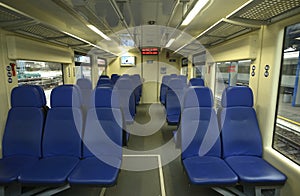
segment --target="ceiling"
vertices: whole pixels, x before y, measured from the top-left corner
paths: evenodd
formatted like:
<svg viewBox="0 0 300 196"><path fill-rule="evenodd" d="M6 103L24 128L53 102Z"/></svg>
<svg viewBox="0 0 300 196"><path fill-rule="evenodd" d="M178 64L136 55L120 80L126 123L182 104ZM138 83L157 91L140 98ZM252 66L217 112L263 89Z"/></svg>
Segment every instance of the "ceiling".
<svg viewBox="0 0 300 196"><path fill-rule="evenodd" d="M71 47L76 51L85 52L92 50L96 52L103 57L112 58L117 56L123 52L138 50L143 47L155 46L163 49L171 38L175 38L175 42L170 45L168 49L185 56L200 48L210 47L237 36L249 32L259 29L263 25L267 25L290 16L300 13L300 0L225 0L212 0L205 6L188 26L182 26L181 24L184 18L197 1L195 0L45 0L41 1L33 0L26 0L26 3L15 0L0 0L0 28L17 33L33 37L54 43ZM88 24L92 24L108 36L112 40L106 40L87 27Z"/></svg>

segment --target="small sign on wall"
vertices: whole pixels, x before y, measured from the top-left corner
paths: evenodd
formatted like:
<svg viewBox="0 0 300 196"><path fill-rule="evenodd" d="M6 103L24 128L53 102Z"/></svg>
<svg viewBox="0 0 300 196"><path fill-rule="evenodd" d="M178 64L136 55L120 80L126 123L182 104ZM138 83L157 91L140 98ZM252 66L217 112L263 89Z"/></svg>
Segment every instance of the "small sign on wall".
<svg viewBox="0 0 300 196"><path fill-rule="evenodd" d="M160 74L166 74L167 73L166 68L165 66L164 66L160 68Z"/></svg>

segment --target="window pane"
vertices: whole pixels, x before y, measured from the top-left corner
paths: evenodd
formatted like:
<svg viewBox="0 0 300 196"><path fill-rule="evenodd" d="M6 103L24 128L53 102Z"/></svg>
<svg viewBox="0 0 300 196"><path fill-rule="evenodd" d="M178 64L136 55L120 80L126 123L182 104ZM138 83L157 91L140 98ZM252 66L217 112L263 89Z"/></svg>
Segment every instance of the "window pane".
<svg viewBox="0 0 300 196"><path fill-rule="evenodd" d="M223 90L229 86L244 85L248 86L249 82L250 74L250 66L252 62L251 60L240 60L242 61L222 62L217 62L216 65L216 71L215 92L215 106L216 108L220 107L221 98Z"/></svg>
<svg viewBox="0 0 300 196"><path fill-rule="evenodd" d="M278 92L279 92L277 103L276 125L274 132L273 148L277 150L284 155L298 164L300 164L300 152L299 148L300 142L300 89L299 72L300 68L299 55L300 31L300 24L296 24L298 25L293 25L286 28L285 37L284 49L283 54L283 59L281 67L281 79Z"/></svg>
<svg viewBox="0 0 300 196"><path fill-rule="evenodd" d="M39 85L44 89L46 96L47 101L47 105L50 106L50 94L52 89L57 86L63 84L62 70L62 66L60 63L46 62L29 61L23 60L18 60L17 62L17 66L18 84L21 85L28 84Z"/></svg>

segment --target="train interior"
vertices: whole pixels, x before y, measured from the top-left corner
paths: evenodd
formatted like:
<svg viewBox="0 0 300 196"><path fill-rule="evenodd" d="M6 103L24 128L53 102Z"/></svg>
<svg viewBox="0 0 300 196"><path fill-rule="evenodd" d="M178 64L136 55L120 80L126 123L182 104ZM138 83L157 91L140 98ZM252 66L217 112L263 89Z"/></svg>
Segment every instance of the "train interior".
<svg viewBox="0 0 300 196"><path fill-rule="evenodd" d="M0 195L104 195L108 196L131 195L156 196L177 195L296 195L300 193L300 110L300 0L230 0L225 2L221 0L57 0L35 1L0 0L0 139ZM88 130L94 130L94 121L89 121L93 110L111 129L119 129L110 123L120 124L121 135L113 135L120 144L109 149L94 149L96 154L116 154L118 161L113 158L103 161L113 162L111 167L105 167L103 173L115 172L115 178L107 183L93 179L76 179L76 175L70 172L58 183L47 178L62 168L57 161L52 164L53 171L39 168L47 155L45 141L42 146L37 166L19 173L13 180L7 180L6 159L11 158L10 148L14 149L14 143L9 143L7 138L15 136L7 133L12 127L19 128L33 125L30 120L23 122L18 118L10 119L19 103L29 102L39 108L39 102L22 92L22 86L40 86L45 94L44 102L48 112L41 126L48 134L49 121L53 120L53 127L58 127L49 138L60 141L64 134L58 132L65 124L54 118L67 118L59 112L62 107L75 118L78 112L71 109L77 102L64 102L77 92L83 97L87 92L80 93L77 86L81 80L89 80L89 89L93 89L96 109L92 110L89 105L82 111L85 120L74 122L84 128L88 139ZM194 126L195 121L204 121L198 112L203 111L203 117L207 112L211 121L207 129L220 130L213 143L221 146L209 145L209 151L202 142L199 149L184 148L185 129L200 130L202 125ZM205 175L205 169L190 165L188 152L193 151L198 156L217 152L220 163L214 168L214 162L206 162L207 176L195 176L198 172ZM246 153L262 159L248 167L246 162L235 170L233 162L239 147L245 144L254 147L254 151L246 149ZM249 112L255 116L248 122L241 122L238 132L231 132L226 130L238 125L228 122L226 113L235 115L234 122ZM232 152L227 152L226 137L231 139L237 136L244 137ZM270 179L264 176L259 179L254 177L245 178L238 172L240 168L262 175L268 172ZM82 173L101 179L102 171L93 170L96 160ZM74 148L52 144L54 150L48 153L51 159L55 150L70 153ZM108 103L111 111L102 108L110 98L113 102L114 88L118 91L118 103ZM81 146L76 161L80 163L85 159L85 147ZM194 78L201 78L203 87L190 87ZM10 141L18 143L27 134L15 132L19 137ZM66 134L67 142L74 143L77 136ZM128 81L132 82L130 96L126 90ZM47 180L39 180L37 176L44 172ZM107 122L107 117L123 116ZM94 152L92 147L87 153L90 158ZM181 85L181 96L176 90ZM205 101L195 101L195 92L197 98ZM181 102L173 107L172 102ZM126 106L119 110L124 101ZM109 82L100 88L101 83ZM113 82L114 75L119 77ZM134 107L129 106L132 100Z"/></svg>

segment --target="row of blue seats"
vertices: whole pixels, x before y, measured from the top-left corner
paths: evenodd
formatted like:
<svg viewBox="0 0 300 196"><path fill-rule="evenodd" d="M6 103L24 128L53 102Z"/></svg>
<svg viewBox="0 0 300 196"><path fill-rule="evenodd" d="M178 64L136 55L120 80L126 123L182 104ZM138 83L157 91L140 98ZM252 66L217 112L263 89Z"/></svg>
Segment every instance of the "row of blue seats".
<svg viewBox="0 0 300 196"><path fill-rule="evenodd" d="M238 87L229 87L224 90L222 97L222 106L217 115L213 107L213 98L211 90L206 87L190 87L186 92L184 96L180 127L177 135L180 137L182 154L181 157L183 166L188 176L190 183L194 184L215 186L219 185L226 186L240 184L246 187L255 186L258 196L260 191L259 186L268 186L272 186L279 194L279 189L286 181L287 177L282 173L262 158L263 154L262 141L261 135L255 111L253 108L253 95L252 90L248 87L240 86Z"/></svg>
<svg viewBox="0 0 300 196"><path fill-rule="evenodd" d="M62 85L53 89L51 93L51 108L46 112L44 108L46 101L44 92L37 86L24 85L13 89L11 95L11 108L9 111L4 132L2 145L3 151L3 157L0 161L0 183L3 187L11 185L13 183L18 182L22 185L45 185L82 184L102 186L111 186L116 183L122 159L122 132L123 120L120 104L117 98L112 96L112 89L103 87L94 89L93 103L87 111L86 119L83 119L81 105L80 91L78 87L74 85Z"/></svg>
<svg viewBox="0 0 300 196"><path fill-rule="evenodd" d="M129 124L134 122L134 118L136 113L136 106L140 102L140 98L142 94L142 83L139 75L136 74L131 76L125 74L121 76L115 75L118 78L114 84L112 82L110 78L106 77L100 76L97 87L109 87L116 91L119 97L121 97L120 102L123 113L124 111L125 122ZM81 88L83 96L83 104L86 109L90 104L90 100L91 92L93 91L91 81L84 78L82 78L77 80L76 84Z"/></svg>
<svg viewBox="0 0 300 196"><path fill-rule="evenodd" d="M97 85L98 86L112 86L116 85L117 88L123 88L130 89L134 92L135 100L136 105L138 105L140 101L140 98L142 94L142 80L139 74L135 74L131 75L127 74L120 75L116 74L112 74L110 79L108 75L101 75L98 80ZM129 83L125 85L118 81L123 78L130 79L131 83L131 84Z"/></svg>
<svg viewBox="0 0 300 196"><path fill-rule="evenodd" d="M180 76L178 76L174 74L172 75L166 75L162 78L162 82L160 92L160 101L164 106L165 104L166 112L166 119L168 124L171 125L178 125L178 124L180 120L181 106L182 98L184 94L185 89L189 86L204 86L204 80L200 78L191 78L187 84L187 80L186 76L178 75Z"/></svg>

